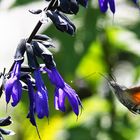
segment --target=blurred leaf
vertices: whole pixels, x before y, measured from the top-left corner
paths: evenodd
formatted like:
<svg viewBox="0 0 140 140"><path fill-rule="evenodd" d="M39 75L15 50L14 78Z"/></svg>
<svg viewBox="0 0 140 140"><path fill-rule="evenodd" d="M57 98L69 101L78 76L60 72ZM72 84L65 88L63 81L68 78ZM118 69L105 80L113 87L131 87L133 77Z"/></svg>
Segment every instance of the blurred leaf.
<svg viewBox="0 0 140 140"><path fill-rule="evenodd" d="M56 140L57 138L57 133L62 129L63 125L63 120L61 116L55 115L48 120L46 119L48 118L40 119L42 120L37 120L37 123L40 135L42 140ZM31 125L27 124L27 122L25 122L24 126L29 125L27 129L24 132L24 139L28 140L32 140L36 137L38 137L37 134L35 127L34 127ZM28 132L33 132L31 133ZM49 124L48 122L49 120Z"/></svg>
<svg viewBox="0 0 140 140"><path fill-rule="evenodd" d="M40 1L38 0L16 0L14 4L13 3L13 7L17 6L21 6L25 4L29 4L30 3Z"/></svg>
<svg viewBox="0 0 140 140"><path fill-rule="evenodd" d="M111 28L107 28L107 35L110 42L111 45L112 43L113 47L116 47L122 50L123 51L128 51L135 54L136 55L140 56L140 54L138 50L139 50L140 41L137 37L135 33L129 30L121 28L115 28L111 27L113 28L109 27ZM125 41L126 40L128 41Z"/></svg>
<svg viewBox="0 0 140 140"><path fill-rule="evenodd" d="M107 100L99 98L98 96L91 96L91 97L84 100L83 103L83 109L81 114L78 118L76 122L76 118L75 114L71 113L67 116L65 118L65 124L68 124L64 126L67 128L69 128L74 127L78 125L78 126L84 124L89 123L89 121L93 120L93 116L101 113L102 114L109 112L110 108L110 104L107 101ZM88 124L91 125L93 124ZM67 123L68 122L70 123Z"/></svg>
<svg viewBox="0 0 140 140"><path fill-rule="evenodd" d="M103 53L99 42L97 41L95 42L94 42L90 45L89 49L83 58L80 62L78 67L77 68L77 75L81 75L86 77L87 76L93 73L95 73L95 75L94 75L90 78L88 79L90 80L95 81L100 78L99 77L98 73L101 72L99 73L104 73L106 71L106 67L107 67L104 63L103 59L102 61L103 57Z"/></svg>

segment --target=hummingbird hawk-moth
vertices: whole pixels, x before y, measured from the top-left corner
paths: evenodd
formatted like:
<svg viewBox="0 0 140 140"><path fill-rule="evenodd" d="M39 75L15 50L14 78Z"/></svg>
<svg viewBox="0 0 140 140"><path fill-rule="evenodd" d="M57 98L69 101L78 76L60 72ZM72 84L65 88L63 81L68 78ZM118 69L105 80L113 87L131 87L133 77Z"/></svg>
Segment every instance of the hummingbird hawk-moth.
<svg viewBox="0 0 140 140"><path fill-rule="evenodd" d="M117 83L115 79L114 79L111 75L109 79L105 76L103 74L99 74L101 75L106 79L111 87L112 87L115 94L119 101L133 113L136 114L140 114L140 86L135 86L131 88L128 88Z"/></svg>

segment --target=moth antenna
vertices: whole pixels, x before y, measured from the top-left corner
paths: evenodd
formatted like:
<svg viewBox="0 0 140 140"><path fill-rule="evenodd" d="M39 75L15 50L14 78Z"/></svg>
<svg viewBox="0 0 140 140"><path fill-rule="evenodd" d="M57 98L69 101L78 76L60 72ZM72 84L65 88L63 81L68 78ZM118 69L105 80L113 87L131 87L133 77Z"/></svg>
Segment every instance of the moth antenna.
<svg viewBox="0 0 140 140"><path fill-rule="evenodd" d="M117 81L116 78L113 74L109 74L109 76L115 83Z"/></svg>
<svg viewBox="0 0 140 140"><path fill-rule="evenodd" d="M76 81L80 81L88 78L97 73L95 72L92 73L79 79ZM72 80L69 82L74 83L76 82Z"/></svg>
<svg viewBox="0 0 140 140"><path fill-rule="evenodd" d="M103 74L99 72L98 73L98 74L106 79L109 83L111 86L111 80L108 80L110 79ZM114 77L113 79L110 75L110 77L114 82Z"/></svg>
<svg viewBox="0 0 140 140"><path fill-rule="evenodd" d="M90 77L95 74L97 73L95 72L94 72L90 74L81 78L80 80L82 80Z"/></svg>

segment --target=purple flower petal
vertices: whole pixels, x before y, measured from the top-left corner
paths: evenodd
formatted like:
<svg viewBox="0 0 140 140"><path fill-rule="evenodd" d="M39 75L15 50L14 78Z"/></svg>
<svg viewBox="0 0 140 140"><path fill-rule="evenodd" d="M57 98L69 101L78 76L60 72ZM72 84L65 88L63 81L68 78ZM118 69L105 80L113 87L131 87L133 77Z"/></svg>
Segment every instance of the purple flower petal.
<svg viewBox="0 0 140 140"><path fill-rule="evenodd" d="M47 116L48 118L49 114L49 110L48 99L48 93L46 88L41 77L41 75L39 69L38 69L34 71L35 80L36 84L35 82L37 89L37 91L35 95L35 106L36 112L38 116L38 118L44 118L42 117Z"/></svg>
<svg viewBox="0 0 140 140"><path fill-rule="evenodd" d="M30 123L31 121L32 125L37 126L36 123L36 121L34 115L35 104L34 99L34 90L33 89L31 80L28 78L27 77L28 90L29 102L30 100L29 112L27 116L27 118L30 118Z"/></svg>
<svg viewBox="0 0 140 140"><path fill-rule="evenodd" d="M55 106L56 111L57 110L62 110L60 111L65 112L66 108L65 110L65 101L66 95L62 89L60 88L56 88L55 91L55 102L54 100Z"/></svg>
<svg viewBox="0 0 140 140"><path fill-rule="evenodd" d="M4 89L5 88L6 99L7 105L9 103L12 93L12 89L14 84L17 79L17 77L13 77L15 78L11 78L6 81L5 85Z"/></svg>
<svg viewBox="0 0 140 140"><path fill-rule="evenodd" d="M56 109L59 110L63 111L64 113L65 109L65 101L66 97L67 97L70 104L72 108L72 109L77 116L79 115L79 106L83 107L82 106L80 99L76 93L74 89L73 89L66 83L65 82L65 87L62 89L58 87L56 87L55 92L54 104Z"/></svg>
<svg viewBox="0 0 140 140"><path fill-rule="evenodd" d="M13 101L12 106L18 105L16 104L19 102L21 95L22 90L20 89L22 88L21 84L19 80L20 76L20 71L22 60L18 60L20 61L16 61L15 63L9 79L6 81L5 85L4 89L5 88L6 101L7 103L8 104L10 100L10 99L12 95Z"/></svg>
<svg viewBox="0 0 140 140"><path fill-rule="evenodd" d="M21 98L22 90L22 86L20 82L21 81L16 81L13 86L12 91L12 97L13 101L12 104L11 102L12 106L16 106L19 102Z"/></svg>
<svg viewBox="0 0 140 140"><path fill-rule="evenodd" d="M79 102L77 98L77 94L76 94L75 90L72 89L69 85L65 83L65 88L64 89L65 93L67 96L71 106L74 112L78 117L79 114Z"/></svg>
<svg viewBox="0 0 140 140"><path fill-rule="evenodd" d="M35 106L36 112L38 116L38 118L43 118L45 116L49 117L47 116L49 116L48 101L47 92L42 90L41 92L39 91L36 92L35 97Z"/></svg>
<svg viewBox="0 0 140 140"><path fill-rule="evenodd" d="M49 80L50 78L51 83L58 87L62 88L66 85L64 85L64 80L63 79L55 67L53 67L49 69L45 68L44 69L48 74Z"/></svg>
<svg viewBox="0 0 140 140"><path fill-rule="evenodd" d="M101 12L105 13L107 11L108 7L107 3L108 5L108 0L98 0L99 5Z"/></svg>
<svg viewBox="0 0 140 140"><path fill-rule="evenodd" d="M45 86L42 79L41 74L39 70L40 69L36 69L34 72L35 82L36 86L38 89L45 88Z"/></svg>
<svg viewBox="0 0 140 140"><path fill-rule="evenodd" d="M110 7L111 12L112 10L112 13L115 13L115 4L114 0L108 0L109 5Z"/></svg>

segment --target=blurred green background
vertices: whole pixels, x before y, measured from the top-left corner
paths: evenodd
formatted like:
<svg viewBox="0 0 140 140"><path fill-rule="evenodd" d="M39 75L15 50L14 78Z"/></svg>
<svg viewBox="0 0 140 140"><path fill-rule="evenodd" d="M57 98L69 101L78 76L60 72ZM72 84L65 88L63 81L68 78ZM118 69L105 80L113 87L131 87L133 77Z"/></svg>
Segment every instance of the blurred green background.
<svg viewBox="0 0 140 140"><path fill-rule="evenodd" d="M49 124L46 118L39 120L36 116L36 119L42 140L140 140L140 117L138 114L137 116L128 111L116 98L106 80L97 73L101 73L105 75L111 74L115 76L118 83L127 87L129 87L140 84L140 39L140 10L135 6L131 0L116 0L116 12L113 16L109 9L106 14L102 14L99 9L97 0L90 0L87 8L80 7L80 10L78 14L69 16L69 17L77 27L77 31L75 36L70 36L57 30L51 22L47 23L47 28L45 24L40 31L51 37L56 45L56 48L52 49L57 66L59 71L67 83L68 83L76 90L82 101L84 109L82 111L81 115L77 118L71 110L68 101L67 104L67 112L63 113L55 110L53 101L54 95L54 87L49 82L46 75L42 75L49 92L49 101L50 111ZM40 0L1 0L0 7L0 16L1 20L0 29L4 28L4 32L1 32L0 36L1 40L7 40L1 46L2 50L11 48L11 46L6 45L6 43L15 40L17 45L20 38L27 37L25 31L28 28L28 36L40 17L37 17L36 21L32 22L34 16L27 12L28 10L35 6L35 8L42 8L48 3ZM26 118L28 111L28 98L27 93L23 93L22 100L15 108L8 106L8 112L6 113L5 108L6 104L4 100L4 94L1 100L0 106L1 112L0 111L1 118L8 115L12 116L13 124L7 129L11 129L17 133L13 136L3 136L7 140L39 140L35 129ZM1 63L5 64L7 63L10 68L10 62L13 61L12 57L16 47L13 43L13 47L10 51L12 56L7 57L8 54L5 51L7 59L1 58L2 54L0 51L0 58ZM21 28L21 33L17 38L16 33L17 27ZM25 21L19 24L11 23L14 21L19 22L20 20ZM31 17L27 20L24 16L24 13ZM11 30L15 31L10 37L6 37L10 34ZM19 19L14 14L14 12L18 14ZM3 23L6 21L8 27ZM25 23L27 27L22 28ZM9 14L13 12L13 16ZM4 39L1 38L5 35Z"/></svg>

